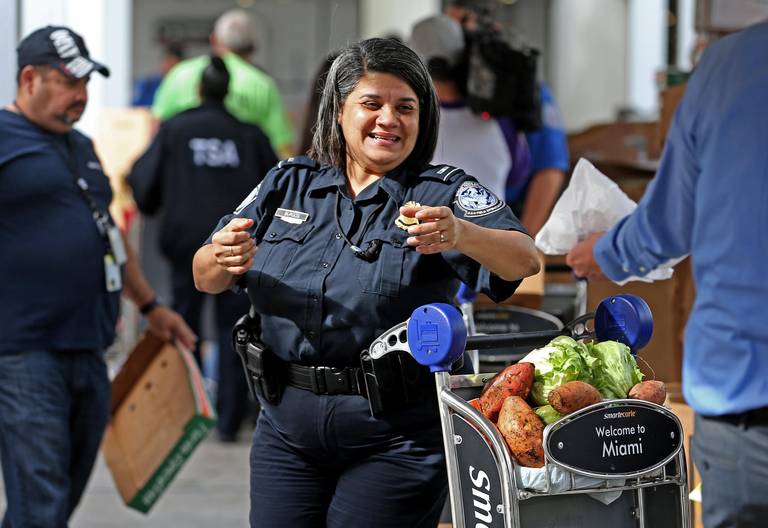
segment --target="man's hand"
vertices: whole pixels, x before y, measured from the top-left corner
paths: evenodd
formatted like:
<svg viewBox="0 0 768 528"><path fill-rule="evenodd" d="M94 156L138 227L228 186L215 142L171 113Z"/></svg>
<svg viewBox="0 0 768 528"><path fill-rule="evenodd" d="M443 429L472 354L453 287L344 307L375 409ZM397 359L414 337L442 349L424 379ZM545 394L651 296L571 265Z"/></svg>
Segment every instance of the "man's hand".
<svg viewBox="0 0 768 528"><path fill-rule="evenodd" d="M583 278L591 281L602 280L606 280L599 265L594 257L593 250L595 244L604 233L600 233L594 233L584 240L575 245L566 256L566 264L572 268L574 273L577 278Z"/></svg>
<svg viewBox="0 0 768 528"><path fill-rule="evenodd" d="M149 312L146 317L147 322L150 331L165 341L171 342L175 340L178 345L190 350L194 348L197 338L195 334L179 314L166 306L159 304Z"/></svg>

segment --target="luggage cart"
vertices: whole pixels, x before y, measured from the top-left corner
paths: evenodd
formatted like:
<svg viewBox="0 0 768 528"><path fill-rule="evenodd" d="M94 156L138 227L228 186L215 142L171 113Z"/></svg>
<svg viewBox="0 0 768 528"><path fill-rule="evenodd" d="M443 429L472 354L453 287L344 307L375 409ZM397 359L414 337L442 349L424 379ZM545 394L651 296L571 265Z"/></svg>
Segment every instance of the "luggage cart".
<svg viewBox="0 0 768 528"><path fill-rule="evenodd" d="M488 349L506 346L539 346L560 335L571 335L576 339L595 336L599 340L613 339L626 343L634 352L646 344L652 331L652 322L647 304L635 296L619 295L605 299L594 313L581 316L560 331L536 332L468 337L461 315L455 307L445 304L432 304L417 308L407 322L393 329L400 339L384 336L378 351L383 354L387 345L402 343L402 329L407 328L407 349L418 362L428 367L435 374L449 479L452 516L455 528L581 528L603 526L615 528L690 528L688 481L681 424L675 415L663 406L636 400L609 400L590 406L547 426L544 433L545 467L540 469L520 467L511 455L498 429L466 401L478 395L483 385L493 374L451 376L449 367L467 349ZM587 329L593 319L594 330Z"/></svg>

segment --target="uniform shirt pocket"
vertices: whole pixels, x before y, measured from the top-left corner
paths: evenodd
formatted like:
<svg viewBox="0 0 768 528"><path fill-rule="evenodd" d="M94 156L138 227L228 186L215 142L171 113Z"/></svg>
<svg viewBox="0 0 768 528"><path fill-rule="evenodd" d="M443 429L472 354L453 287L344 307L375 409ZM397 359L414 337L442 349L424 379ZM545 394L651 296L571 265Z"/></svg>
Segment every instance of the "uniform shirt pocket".
<svg viewBox="0 0 768 528"><path fill-rule="evenodd" d="M392 297L398 296L402 285L404 264L406 257L406 252L411 249L406 243L407 233L379 232L372 232L365 236L361 247L365 249L372 240L382 240L381 249L377 259L372 262L368 262L362 259L358 259L357 268L357 277L363 292Z"/></svg>
<svg viewBox="0 0 768 528"><path fill-rule="evenodd" d="M279 220L274 220L265 233L254 258L253 270L257 271L256 284L262 287L270 287L276 285L284 276L297 250L304 244L307 237L315 225L306 222L299 224L294 224Z"/></svg>

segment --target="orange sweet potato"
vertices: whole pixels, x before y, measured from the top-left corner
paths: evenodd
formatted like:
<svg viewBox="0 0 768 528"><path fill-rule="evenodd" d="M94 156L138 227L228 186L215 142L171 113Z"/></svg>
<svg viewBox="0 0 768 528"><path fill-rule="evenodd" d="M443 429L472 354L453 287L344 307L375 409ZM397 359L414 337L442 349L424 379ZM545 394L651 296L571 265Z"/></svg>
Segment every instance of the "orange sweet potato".
<svg viewBox="0 0 768 528"><path fill-rule="evenodd" d="M666 388L664 383L657 380L647 380L634 385L629 392L629 398L637 399L647 401L661 405L666 401Z"/></svg>
<svg viewBox="0 0 768 528"><path fill-rule="evenodd" d="M570 381L550 391L548 398L548 402L555 410L561 414L566 415L588 406L602 401L602 396L598 390L593 386L587 383L580 381Z"/></svg>
<svg viewBox="0 0 768 528"><path fill-rule="evenodd" d="M483 414L495 423L500 410L506 398L510 396L518 396L524 399L527 398L534 380L534 373L535 369L533 363L522 362L507 367L487 382L480 396L480 402Z"/></svg>
<svg viewBox="0 0 768 528"><path fill-rule="evenodd" d="M480 412L482 412L482 406L481 406L479 398L475 398L468 401L469 404Z"/></svg>
<svg viewBox="0 0 768 528"><path fill-rule="evenodd" d="M497 425L503 436L513 456L521 466L530 467L542 467L544 463L543 436L544 424L527 403L520 396L511 396L505 399L500 412Z"/></svg>

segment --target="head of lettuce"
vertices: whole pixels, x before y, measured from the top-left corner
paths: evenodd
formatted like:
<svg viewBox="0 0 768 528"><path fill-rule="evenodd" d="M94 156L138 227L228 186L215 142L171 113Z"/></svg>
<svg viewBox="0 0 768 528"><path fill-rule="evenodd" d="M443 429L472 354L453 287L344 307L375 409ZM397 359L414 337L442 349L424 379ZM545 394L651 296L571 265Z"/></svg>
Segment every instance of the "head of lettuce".
<svg viewBox="0 0 768 528"><path fill-rule="evenodd" d="M551 341L547 346L534 350L520 361L533 363L535 367L535 380L530 395L536 405L547 405L549 392L555 388L567 382L577 380L591 384L607 399L626 398L631 387L642 380L643 375L638 368L634 357L627 346L615 341L606 341L594 344L578 342L567 336L560 336Z"/></svg>

